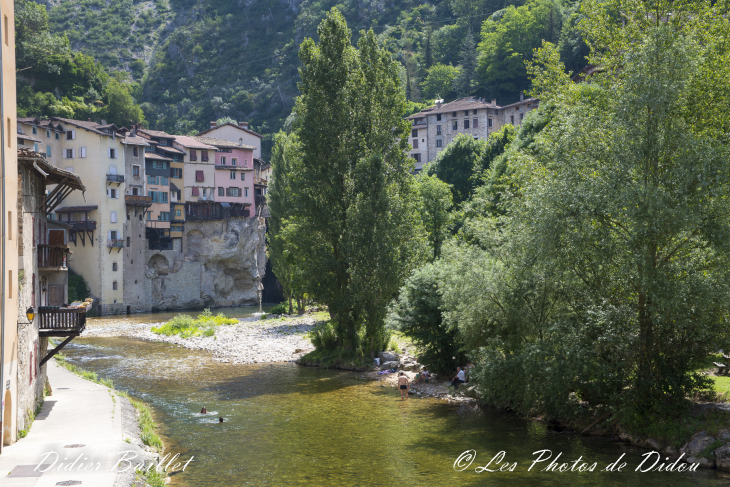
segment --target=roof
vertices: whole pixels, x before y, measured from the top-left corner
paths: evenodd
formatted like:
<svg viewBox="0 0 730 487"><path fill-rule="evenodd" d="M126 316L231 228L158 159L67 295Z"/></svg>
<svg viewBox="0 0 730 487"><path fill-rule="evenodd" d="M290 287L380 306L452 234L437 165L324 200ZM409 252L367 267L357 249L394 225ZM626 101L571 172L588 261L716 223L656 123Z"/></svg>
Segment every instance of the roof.
<svg viewBox="0 0 730 487"><path fill-rule="evenodd" d="M18 138L35 142L41 142L41 140L27 135L18 133L17 135L16 133L17 138Z"/></svg>
<svg viewBox="0 0 730 487"><path fill-rule="evenodd" d="M192 137L186 136L175 136L175 142L189 149L215 150L216 148L215 146L209 145L199 141Z"/></svg>
<svg viewBox="0 0 730 487"><path fill-rule="evenodd" d="M18 162L33 166L38 172L42 174L44 179L53 184L64 184L70 188L79 190L85 192L85 186L83 185L79 176L71 172L57 168L48 163L43 155L25 148L18 148Z"/></svg>
<svg viewBox="0 0 730 487"><path fill-rule="evenodd" d="M173 135L171 135L163 131L151 130L152 129L139 128L138 132L146 134L152 137L163 138L173 139L176 137Z"/></svg>
<svg viewBox="0 0 730 487"><path fill-rule="evenodd" d="M92 211L98 209L98 205L90 205L88 206L77 206L67 207L56 209L56 213L64 213L83 212L87 212Z"/></svg>
<svg viewBox="0 0 730 487"><path fill-rule="evenodd" d="M254 158L254 162L258 162L260 165L262 170L263 169L268 168L271 164L259 158Z"/></svg>
<svg viewBox="0 0 730 487"><path fill-rule="evenodd" d="M18 117L17 122L21 123L32 124L36 124L36 125L40 124L40 120L38 118L34 117Z"/></svg>
<svg viewBox="0 0 730 487"><path fill-rule="evenodd" d="M214 146L218 148L247 149L254 150L255 147L243 144L238 144L234 142L207 136L194 136L190 137L204 144Z"/></svg>
<svg viewBox="0 0 730 487"><path fill-rule="evenodd" d="M173 183L171 181L169 185L171 190L176 191L180 189Z"/></svg>
<svg viewBox="0 0 730 487"><path fill-rule="evenodd" d="M54 121L58 121L81 128L94 133L105 136L110 136L110 134L101 130L113 126L113 124L109 125L101 125L95 122L87 121L82 121L78 120L68 119L58 117L54 117L50 120Z"/></svg>
<svg viewBox="0 0 730 487"><path fill-rule="evenodd" d="M488 103L482 99L474 97L465 97L439 106L435 105L415 114L406 117L406 119L414 119L423 117L434 114L440 114L468 110L489 108L496 109L502 109L526 103L537 101L535 98L529 98L507 105L501 106L496 104Z"/></svg>
<svg viewBox="0 0 730 487"><path fill-rule="evenodd" d="M145 159L158 160L168 161L172 162L172 159L164 156L160 154L152 152L145 152Z"/></svg>
<svg viewBox="0 0 730 487"><path fill-rule="evenodd" d="M149 146L149 145L145 139L140 137L132 136L126 136L122 141L122 143L128 145L145 146Z"/></svg>
<svg viewBox="0 0 730 487"><path fill-rule="evenodd" d="M227 125L233 127L242 131L258 137L263 139L263 136L247 128L242 127L239 125L228 122L223 124L214 126L201 132L196 136L202 136L218 128L223 127Z"/></svg>
<svg viewBox="0 0 730 487"><path fill-rule="evenodd" d="M175 148L171 146L165 146L159 145L155 148L176 154L185 154L185 152L179 149Z"/></svg>
<svg viewBox="0 0 730 487"><path fill-rule="evenodd" d="M45 128L54 130L63 133L65 132L63 128L60 123L51 121L52 120L41 120L40 125L40 126Z"/></svg>

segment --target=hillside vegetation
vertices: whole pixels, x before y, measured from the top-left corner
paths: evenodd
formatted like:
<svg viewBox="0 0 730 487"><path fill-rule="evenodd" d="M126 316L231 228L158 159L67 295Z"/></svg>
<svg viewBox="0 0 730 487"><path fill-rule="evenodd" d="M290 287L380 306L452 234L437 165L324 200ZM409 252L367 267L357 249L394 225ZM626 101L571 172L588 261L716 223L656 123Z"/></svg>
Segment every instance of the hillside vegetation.
<svg viewBox="0 0 730 487"><path fill-rule="evenodd" d="M380 42L401 65L401 80L413 112L424 102L440 97L448 99L471 94L506 103L516 100L520 91L529 87L524 62L545 39L558 44L567 68L577 70L584 66L587 49L576 29L579 6L577 0L434 0L428 3L411 0L378 1L288 0L273 2L258 0L164 0L144 1L122 0L48 1L50 33L67 37L70 50L92 57L110 72L127 72L129 89L151 127L176 133L196 133L214 119L248 120L256 131L267 135L266 154L274 133L285 125L298 93L299 44L307 37L316 37L316 27L329 9L338 7L358 40L360 29L373 28ZM58 96L68 95L62 86L56 91Z"/></svg>

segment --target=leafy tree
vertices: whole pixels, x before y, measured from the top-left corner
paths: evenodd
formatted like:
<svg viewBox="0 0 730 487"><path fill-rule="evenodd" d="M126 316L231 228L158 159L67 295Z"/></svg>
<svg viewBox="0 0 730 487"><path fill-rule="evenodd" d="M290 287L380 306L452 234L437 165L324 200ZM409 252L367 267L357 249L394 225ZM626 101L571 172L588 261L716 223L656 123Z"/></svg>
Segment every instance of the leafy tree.
<svg viewBox="0 0 730 487"><path fill-rule="evenodd" d="M483 154L486 144L485 140L477 140L466 134L460 134L439 153L437 157L427 168L428 175L435 176L452 186L454 204L460 204L470 196L475 184L472 172L477 165Z"/></svg>
<svg viewBox="0 0 730 487"><path fill-rule="evenodd" d="M130 93L129 86L121 83L115 79L111 79L107 86L104 94L104 98L107 104L105 108L105 113L107 121L118 126L125 126L131 123L145 122L144 114L141 109L135 102Z"/></svg>
<svg viewBox="0 0 730 487"><path fill-rule="evenodd" d="M448 327L443 323L441 314L442 300L439 288L440 272L436 264L428 264L416 270L399 291L398 299L391 304L388 316L388 323L402 332L411 339L421 352L419 360L433 372L450 372L466 361L464 344L461 340L456 327Z"/></svg>
<svg viewBox="0 0 730 487"><path fill-rule="evenodd" d="M406 104L398 73L398 66L383 49L379 48L373 31L362 32L356 48L351 45L351 34L342 15L335 7L321 23L318 32L319 44L308 38L301 45L300 95L296 107L297 119L296 126L302 149L301 161L295 164L291 172L294 189L292 196L293 217L302 229L300 245L307 254L296 263L308 278L307 290L315 300L327 304L333 321L338 352L352 357L363 353L374 354L387 343L384 320L387 305L424 249L415 210L416 198L413 186L412 163L405 155L409 127L402 117Z"/></svg>
<svg viewBox="0 0 730 487"><path fill-rule="evenodd" d="M554 0L533 0L520 7L509 6L483 23L479 50L480 54L478 74L488 96L495 97L516 97L520 92L530 88L524 61L532 59L532 51L541 45L543 40L556 42L562 26L562 10Z"/></svg>
<svg viewBox="0 0 730 487"><path fill-rule="evenodd" d="M464 40L462 47L458 75L453 81L454 89L460 96L466 96L470 94L476 82L477 57L476 46L471 30L469 30Z"/></svg>
<svg viewBox="0 0 730 487"><path fill-rule="evenodd" d="M433 176L423 174L418 177L417 189L420 202L418 207L421 220L433 253L433 261L439 257L442 245L448 235L449 211L453 205L453 199L450 185Z"/></svg>
<svg viewBox="0 0 730 487"><path fill-rule="evenodd" d="M441 64L435 64L429 70L426 78L421 84L422 92L425 99L443 98L447 98L452 91L452 87L456 78L459 73L459 69L452 66Z"/></svg>

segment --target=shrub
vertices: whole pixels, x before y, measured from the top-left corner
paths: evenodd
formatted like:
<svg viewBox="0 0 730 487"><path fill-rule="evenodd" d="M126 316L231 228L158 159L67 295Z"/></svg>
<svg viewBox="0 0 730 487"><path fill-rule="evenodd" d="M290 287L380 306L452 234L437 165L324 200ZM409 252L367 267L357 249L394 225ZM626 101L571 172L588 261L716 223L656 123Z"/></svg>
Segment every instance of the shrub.
<svg viewBox="0 0 730 487"><path fill-rule="evenodd" d="M158 327L153 327L151 331L154 333L167 336L178 335L184 338L189 338L195 336L214 336L217 326L234 324L239 321L221 314L213 316L210 309L206 309L195 319L188 315L179 314L163 325Z"/></svg>
<svg viewBox="0 0 730 487"><path fill-rule="evenodd" d="M288 314L288 305L285 301L276 305L271 309L269 313L272 314L277 314L279 315L284 314Z"/></svg>
<svg viewBox="0 0 730 487"><path fill-rule="evenodd" d="M90 296L90 290L88 284L82 276L73 272L70 268L68 271L68 298L69 302L82 301Z"/></svg>

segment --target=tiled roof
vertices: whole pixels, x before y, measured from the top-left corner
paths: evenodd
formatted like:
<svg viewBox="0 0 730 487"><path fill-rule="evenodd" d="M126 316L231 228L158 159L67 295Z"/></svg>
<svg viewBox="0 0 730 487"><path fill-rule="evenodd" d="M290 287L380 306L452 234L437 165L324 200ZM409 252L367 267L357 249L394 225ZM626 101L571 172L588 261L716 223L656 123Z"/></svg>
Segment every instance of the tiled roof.
<svg viewBox="0 0 730 487"><path fill-rule="evenodd" d="M58 121L78 127L100 135L110 136L110 134L99 129L101 127L107 127L108 125L103 126L95 122L87 121L82 121L78 120L68 119L57 117L53 117L52 120L54 121Z"/></svg>
<svg viewBox="0 0 730 487"><path fill-rule="evenodd" d="M245 132L256 136L263 139L263 136L247 128L242 127L239 125L228 122L224 124L218 125L216 127L212 127L201 132L196 136L202 136L211 131L216 129L227 125L238 129Z"/></svg>
<svg viewBox="0 0 730 487"><path fill-rule="evenodd" d="M52 120L41 120L40 122L40 126L44 128L59 131L63 134L65 132L63 128L60 123L51 121Z"/></svg>
<svg viewBox="0 0 730 487"><path fill-rule="evenodd" d="M160 154L152 152L145 152L145 159L156 160L161 160L168 161L172 162L172 159L164 156Z"/></svg>
<svg viewBox="0 0 730 487"><path fill-rule="evenodd" d="M244 144L240 145L234 142L216 138L212 137L202 136L194 136L190 137L204 144L210 145L219 148L226 148L247 149L254 150L255 147Z"/></svg>
<svg viewBox="0 0 730 487"><path fill-rule="evenodd" d="M128 145L145 146L149 146L149 145L145 139L140 137L136 137L126 136L122 141L122 143Z"/></svg>
<svg viewBox="0 0 730 487"><path fill-rule="evenodd" d="M158 145L156 148L160 150L165 150L163 151L179 154L185 154L185 152L179 149L169 146Z"/></svg>
<svg viewBox="0 0 730 487"><path fill-rule="evenodd" d="M77 206L67 207L56 209L56 213L62 213L83 212L87 212L92 211L98 209L98 205L90 205L88 206Z"/></svg>
<svg viewBox="0 0 730 487"><path fill-rule="evenodd" d="M146 134L152 137L164 138L173 139L176 137L163 131L159 131L141 128L142 129L138 129L138 132Z"/></svg>
<svg viewBox="0 0 730 487"><path fill-rule="evenodd" d="M41 140L24 134L17 134L17 138L18 138L31 141L34 142L41 142Z"/></svg>
<svg viewBox="0 0 730 487"><path fill-rule="evenodd" d="M461 98L449 103L443 104L441 106L435 105L429 108L405 118L410 120L420 118L434 114L439 114L469 110L489 108L496 109L501 109L508 108L530 102L534 102L538 100L531 98L525 99L508 105L502 106L495 104L488 103L481 99L472 97Z"/></svg>
<svg viewBox="0 0 730 487"><path fill-rule="evenodd" d="M34 117L20 117L16 120L21 123L32 124L39 124L40 122L38 118Z"/></svg>
<svg viewBox="0 0 730 487"><path fill-rule="evenodd" d="M83 192L87 189L83 185L79 176L71 172L61 169L55 167L48 162L43 155L30 150L26 148L19 148L17 151L18 161L30 165L31 164L43 174L43 178L48 182L55 184L64 184L70 188L79 190Z"/></svg>
<svg viewBox="0 0 730 487"><path fill-rule="evenodd" d="M215 146L209 145L199 141L192 137L184 136L175 136L175 142L187 148L192 149L215 150L216 148Z"/></svg>
<svg viewBox="0 0 730 487"><path fill-rule="evenodd" d="M176 191L180 189L174 184L175 183L170 182L170 188L172 191Z"/></svg>

